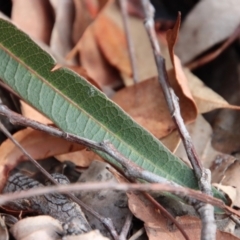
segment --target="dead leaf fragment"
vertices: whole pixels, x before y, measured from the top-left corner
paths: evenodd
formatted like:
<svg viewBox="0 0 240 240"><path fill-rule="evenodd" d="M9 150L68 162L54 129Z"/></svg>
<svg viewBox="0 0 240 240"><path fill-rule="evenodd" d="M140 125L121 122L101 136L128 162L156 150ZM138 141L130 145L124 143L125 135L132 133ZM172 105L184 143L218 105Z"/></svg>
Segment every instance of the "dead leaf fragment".
<svg viewBox="0 0 240 240"><path fill-rule="evenodd" d="M53 25L53 13L52 8L48 0L13 0L13 5L12 10L11 17L14 23L21 29L32 37L41 41L47 44L49 43L52 29Z"/></svg>
<svg viewBox="0 0 240 240"><path fill-rule="evenodd" d="M176 48L176 52L184 64L188 62L211 47L229 37L233 33L240 23L240 2L237 0L223 0L219 1L211 0L204 0L198 2L190 13L186 18L184 22L180 31L179 38Z"/></svg>
<svg viewBox="0 0 240 240"><path fill-rule="evenodd" d="M124 82L126 86L133 85L132 76L132 71L129 59L128 49L120 11L116 3L110 1L105 7L94 22L94 31L96 38L96 40L102 51L104 55L107 59L111 65L115 66L121 73L123 76L127 76L128 81ZM150 42L142 21L141 19L129 15L129 24L130 32L134 48L135 55L139 81L142 81L149 78L157 75L157 71L152 50Z"/></svg>
<svg viewBox="0 0 240 240"><path fill-rule="evenodd" d="M74 17L74 5L73 1L58 0L58 1L55 7L55 21L51 35L51 39L50 43L51 49L55 52L56 52L63 57L65 57L72 48L73 46L72 36L72 32ZM72 61L68 60L68 63L74 63L74 62L73 58Z"/></svg>
<svg viewBox="0 0 240 240"><path fill-rule="evenodd" d="M171 87L178 87L179 90L180 88L185 97L189 99L189 103L191 100L192 104L191 109L196 118L197 114L197 111L195 103L191 93L189 89L188 82L183 70L181 63L179 59L174 53L174 49L178 36L181 20L181 16L179 12L179 14L173 29L168 30L167 33L166 38L168 46L170 58L172 62L173 68L173 70L169 70L168 73L170 79L175 78L177 83L178 83Z"/></svg>
<svg viewBox="0 0 240 240"><path fill-rule="evenodd" d="M202 117L204 116L199 115L194 123L189 124L187 127L188 130L197 153L204 167L209 168L215 160L216 158L217 160L219 155L221 156L222 154L214 149L211 144L212 135L212 131L211 127L207 121ZM189 163L188 157L187 157L185 149L182 143L182 141L175 152L175 155L182 159L184 161L188 163Z"/></svg>
<svg viewBox="0 0 240 240"><path fill-rule="evenodd" d="M91 163L92 161L96 160L105 162L102 158L95 153L86 149L83 149L83 150L72 152L67 153L55 156L55 158L62 162L67 161L65 160L70 161L76 165L76 166L83 167L88 167Z"/></svg>
<svg viewBox="0 0 240 240"><path fill-rule="evenodd" d="M31 156L35 159L43 159L52 156L74 151L80 150L84 148L84 146L77 144L72 143L60 138L57 138L43 132L30 129L25 129L20 131L13 135L13 136ZM1 174L0 189L1 191L6 181L8 172L21 161L27 160L26 156L8 139L0 145L0 172Z"/></svg>
<svg viewBox="0 0 240 240"><path fill-rule="evenodd" d="M166 136L167 137L161 138L161 140L162 144L167 147L170 151L174 153L175 151L178 147L181 141L181 140L178 130L174 130L173 132Z"/></svg>
<svg viewBox="0 0 240 240"><path fill-rule="evenodd" d="M231 109L240 110L240 106L232 105L228 103L225 99L208 87L199 79L187 69L185 68L184 67L184 72L188 80L188 82L191 92L196 103L197 107L199 113L204 113L220 108L224 108Z"/></svg>
<svg viewBox="0 0 240 240"><path fill-rule="evenodd" d="M44 124L52 124L53 122L38 111L36 110L32 107L26 103L24 101L20 100L21 106L22 115L27 118L37 121Z"/></svg>
<svg viewBox="0 0 240 240"><path fill-rule="evenodd" d="M58 236L63 234L63 230L61 225L59 221L49 216L47 216L41 215L43 216L29 217L21 220L14 225L10 230L14 237L18 240L33 240L31 239L40 240L54 240L59 238L60 237Z"/></svg>
<svg viewBox="0 0 240 240"><path fill-rule="evenodd" d="M103 14L101 14L97 19L94 24L93 27L96 38L97 41L101 49L105 56L112 65L118 68L122 72L129 76L132 74L129 57L128 53L129 52L124 49L127 49L127 44L126 39L124 33L120 27L115 23L113 21L111 18Z"/></svg>
<svg viewBox="0 0 240 240"><path fill-rule="evenodd" d="M227 186L231 186L237 189L236 190L237 195L232 204L234 206L238 208L239 210L240 206L240 177L239 173L240 167L240 160L236 161L232 164L229 167L225 172L225 174L222 181L221 180L221 184Z"/></svg>
<svg viewBox="0 0 240 240"><path fill-rule="evenodd" d="M199 218L190 216L184 216L182 217L178 217L177 219L184 229L189 237L189 239L200 240L201 238L201 221ZM239 238L229 233L224 232L217 230L216 239L221 240L239 240ZM179 231L178 230L174 232L176 233L175 234ZM175 238L173 239L177 239L179 238Z"/></svg>
<svg viewBox="0 0 240 240"><path fill-rule="evenodd" d="M107 86L114 87L119 86L120 80L120 78L118 74L112 66L108 63L103 55L100 50L95 39L94 34L93 27L91 24L84 33L78 44L75 46L74 51L79 52L80 52L80 59L82 66L87 72L89 76L93 79L95 79L100 86L100 87Z"/></svg>

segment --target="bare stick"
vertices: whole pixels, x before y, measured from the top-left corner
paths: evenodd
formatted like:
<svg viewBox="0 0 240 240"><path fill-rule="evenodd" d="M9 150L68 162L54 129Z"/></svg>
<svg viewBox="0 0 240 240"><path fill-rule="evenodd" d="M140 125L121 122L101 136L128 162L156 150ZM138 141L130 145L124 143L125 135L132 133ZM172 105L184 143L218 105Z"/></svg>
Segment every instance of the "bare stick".
<svg viewBox="0 0 240 240"><path fill-rule="evenodd" d="M124 28L127 41L129 56L131 66L132 70L134 84L136 84L138 81L137 68L136 64L136 60L134 50L134 46L131 38L129 26L128 16L127 11L126 0L118 0L118 1L120 5L121 12L123 23Z"/></svg>
<svg viewBox="0 0 240 240"><path fill-rule="evenodd" d="M211 196L212 195L211 184L211 174L209 170L203 168L201 162L198 157L196 153L195 149L180 113L180 109L177 96L175 94L169 83L166 71L165 61L162 57L154 28L154 9L149 0L141 0L142 5L145 15L145 27L151 42L158 71L158 78L163 90L164 95L166 100L171 114L173 118L179 132L185 148L188 157L190 161L198 181L199 188L205 193ZM196 210L197 208L202 221L202 231L201 236L202 240L204 239L214 240L216 237L216 224L214 218L214 207L208 204L204 204L196 203Z"/></svg>
<svg viewBox="0 0 240 240"><path fill-rule="evenodd" d="M145 228L143 227L140 229L129 238L128 240L135 240L139 238L139 237L145 233Z"/></svg>
<svg viewBox="0 0 240 240"><path fill-rule="evenodd" d="M132 221L133 216L134 215L130 212L127 216L123 227L119 237L120 240L124 240L126 239L130 229Z"/></svg>
<svg viewBox="0 0 240 240"><path fill-rule="evenodd" d="M99 189L104 190L110 190L108 189L123 191L133 191L156 192L167 192L172 193L178 196L188 196L188 197L199 201L208 203L220 208L224 209L227 213L234 214L240 216L239 212L225 205L222 200L209 196L199 191L187 188L174 186L166 183L137 184L135 183L113 183L105 182L101 183L77 183L65 185L46 186L23 191L4 194L0 194L0 205L10 201L13 201L17 199L26 198L39 195L42 195L59 192L60 193L64 193L84 191L99 191Z"/></svg>
<svg viewBox="0 0 240 240"><path fill-rule="evenodd" d="M116 230L115 229L111 220L111 219L103 217L98 213L92 209L75 196L71 193L67 193L67 196L70 198L82 207L89 212L99 220L107 227L114 238L116 240L120 239L119 238L119 237ZM55 185L59 185L57 181L39 164L36 160L32 158L30 154L17 142L5 127L0 121L0 128L3 133L21 150L24 154L39 170L41 172Z"/></svg>

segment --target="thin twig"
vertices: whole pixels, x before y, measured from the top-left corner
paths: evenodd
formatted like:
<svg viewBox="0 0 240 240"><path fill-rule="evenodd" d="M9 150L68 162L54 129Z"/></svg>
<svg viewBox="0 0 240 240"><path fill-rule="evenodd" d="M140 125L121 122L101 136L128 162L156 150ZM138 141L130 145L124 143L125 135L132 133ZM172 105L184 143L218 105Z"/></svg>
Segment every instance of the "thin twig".
<svg viewBox="0 0 240 240"><path fill-rule="evenodd" d="M109 189L121 191L147 191L145 192L153 191L151 192L158 191L163 191L173 193L177 195L188 195L195 199L202 201L206 201L219 207L224 209L224 203L220 200L209 196L206 198L207 195L204 194L199 191L181 187L181 188L164 183L139 184L133 183L114 183L108 182L100 183L102 182L94 183L77 183L65 185L47 186L36 188L19 192L15 192L4 194L0 194L0 205L1 205L9 201L13 201L17 199L28 198L33 196L42 195L59 192L60 193L91 191L99 191L99 189L105 190Z"/></svg>
<svg viewBox="0 0 240 240"><path fill-rule="evenodd" d="M143 227L140 229L129 238L128 240L136 240L137 239L145 233L145 228Z"/></svg>
<svg viewBox="0 0 240 240"><path fill-rule="evenodd" d="M77 183L65 185L43 186L45 187L34 188L29 190L25 190L20 192L15 192L4 194L0 194L0 206L7 202L12 201L23 198L28 198L33 196L42 195L53 193L58 193L56 192L62 193L90 191L108 190L129 191L160 192L158 191L172 193L178 196L188 196L188 197L199 201L208 203L213 205L224 210L228 213L233 214L240 216L239 212L225 205L223 201L219 199L209 196L199 191L188 188L174 186L166 183L137 184L135 183L117 183L105 182L101 183Z"/></svg>
<svg viewBox="0 0 240 240"><path fill-rule="evenodd" d="M120 234L119 239L122 240L126 240L128 234L132 223L132 221L133 215L130 211L126 218L125 222Z"/></svg>
<svg viewBox="0 0 240 240"><path fill-rule="evenodd" d="M144 194L152 204L154 204L155 207L161 211L162 215L163 215L171 221L172 221L173 225L174 223L175 225L179 230L182 234L183 236L186 240L190 240L187 234L183 228L173 216L158 202L150 195L148 193L144 193Z"/></svg>
<svg viewBox="0 0 240 240"><path fill-rule="evenodd" d="M98 213L92 209L87 205L84 203L74 195L71 193L67 193L66 195L82 207L87 211L89 212L104 224L108 229L114 238L116 240L120 239L119 238L111 219L102 216ZM42 173L55 185L58 186L59 184L40 164L34 159L31 156L13 137L1 122L0 123L0 128L3 133L21 150L24 154L39 170Z"/></svg>
<svg viewBox="0 0 240 240"><path fill-rule="evenodd" d="M130 33L128 17L127 10L127 4L126 0L118 0L120 6L122 18L124 28L127 42L129 55L130 63L131 65L133 78L134 84L137 84L138 80L137 68L135 55L134 46L131 37Z"/></svg>
<svg viewBox="0 0 240 240"><path fill-rule="evenodd" d="M188 157L190 161L196 176L198 180L198 183L200 190L208 195L212 196L211 183L211 171L204 169L199 158L198 157L193 144L190 136L187 130L183 120L181 116L179 104L178 99L170 85L167 74L166 70L165 61L161 55L160 48L157 39L156 33L154 27L154 9L152 5L149 0L141 0L142 5L145 15L145 19L144 24L150 40L152 46L156 64L158 71L158 78L160 83L167 103L171 114L179 132L185 148ZM214 209L212 205L206 204L202 204L197 202L195 206L200 216L202 223L202 228L201 239L212 240L216 239L216 224L214 218Z"/></svg>

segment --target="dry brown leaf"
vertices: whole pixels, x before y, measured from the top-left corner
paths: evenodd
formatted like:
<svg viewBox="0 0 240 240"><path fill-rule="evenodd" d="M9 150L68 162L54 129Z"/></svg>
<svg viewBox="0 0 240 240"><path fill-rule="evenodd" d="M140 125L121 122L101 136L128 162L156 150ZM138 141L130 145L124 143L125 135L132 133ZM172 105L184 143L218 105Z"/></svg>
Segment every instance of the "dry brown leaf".
<svg viewBox="0 0 240 240"><path fill-rule="evenodd" d="M67 160L72 162L77 166L84 167L88 167L91 163L92 161L96 160L104 162L106 161L102 159L102 158L95 153L86 149L82 149L84 150L78 151L62 154L54 157L56 158L60 161L62 162Z"/></svg>
<svg viewBox="0 0 240 240"><path fill-rule="evenodd" d="M238 208L239 210L240 206L240 177L239 173L240 169L240 160L236 161L228 167L228 168L225 172L223 179L221 182L222 185L227 186L231 186L236 188L237 195L235 199L232 204L234 206Z"/></svg>
<svg viewBox="0 0 240 240"><path fill-rule="evenodd" d="M9 232L7 226L7 220L4 218L6 217L1 214L0 219L0 240L9 240Z"/></svg>
<svg viewBox="0 0 240 240"><path fill-rule="evenodd" d="M50 46L53 51L56 52L63 57L65 57L72 48L73 47L72 36L72 32L74 17L74 12L75 10L73 1L58 0L54 10L55 10L55 21L51 36ZM76 62L72 59L68 60L68 64Z"/></svg>
<svg viewBox="0 0 240 240"><path fill-rule="evenodd" d="M211 89L204 84L204 83L188 70L188 69L184 68L184 72L188 80L188 84L191 92L196 103L197 107L199 113L205 113L214 110L214 109L223 108L231 109L240 110L240 106L231 105L223 98Z"/></svg>
<svg viewBox="0 0 240 240"><path fill-rule="evenodd" d="M212 163L210 168L211 172L212 179L212 183L221 183L225 175L227 169L236 161L236 157L232 156L232 155L223 154L218 156L217 157Z"/></svg>
<svg viewBox="0 0 240 240"><path fill-rule="evenodd" d="M232 206L233 206L233 202L234 204L237 198L238 196L239 198L236 187L232 186L227 186L220 184L214 183L212 184L215 188L216 186L216 189L220 190L225 193L230 201L229 202L231 203L227 205Z"/></svg>
<svg viewBox="0 0 240 240"><path fill-rule="evenodd" d="M43 159L52 156L84 149L85 147L81 145L69 142L63 139L54 137L50 135L43 132L30 129L25 129L20 131L13 135L14 137L31 156L35 159ZM6 178L9 171L21 161L28 159L19 149L19 148L14 145L11 140L7 139L6 141L1 144L0 149L0 174L1 178L0 185L0 191L5 183Z"/></svg>
<svg viewBox="0 0 240 240"><path fill-rule="evenodd" d="M201 238L201 221L199 218L191 216L181 216L183 217L178 217L177 219L186 232L189 237L189 239L200 240ZM239 238L229 233L224 232L217 230L216 239L219 240L239 240ZM178 230L174 232L176 233L179 232ZM174 238L177 239L179 238Z"/></svg>
<svg viewBox="0 0 240 240"><path fill-rule="evenodd" d="M14 23L21 29L32 37L41 41L48 44L50 40L53 23L53 15L52 8L48 0L12 0L13 5L12 10L11 17Z"/></svg>
<svg viewBox="0 0 240 240"><path fill-rule="evenodd" d="M157 239L174 240L183 239L183 237L179 230L175 228L173 230L171 225L167 223L166 219L154 208L152 204L138 194L128 193L129 201L129 207L132 212L135 216L143 221L149 240L159 240ZM200 219L195 217L189 216L182 217L178 217L177 220L180 224L189 237L189 239L200 240L201 238L201 223ZM240 238L238 238L228 233L220 232L222 231L217 231L217 239L223 239L221 240L229 239L236 240Z"/></svg>
<svg viewBox="0 0 240 240"><path fill-rule="evenodd" d="M199 1L199 2L186 18L182 26L179 37L179 40L176 47L176 52L184 64L188 62L211 47L229 37L233 33L240 23L240 0L220 0L222 1L209 0Z"/></svg>
<svg viewBox="0 0 240 240"><path fill-rule="evenodd" d="M137 194L130 192L132 193L127 193L129 199L128 204L131 211L134 215L136 217L140 219L144 222L144 224L148 237L149 240L156 239L164 239L166 240L179 239L183 238L182 234L178 232L176 233L171 231L171 227L167 220L160 212L156 211L156 210L152 203L147 200L141 193Z"/></svg>
<svg viewBox="0 0 240 240"><path fill-rule="evenodd" d="M210 168L211 165L220 158L229 156L216 151L211 145L212 135L212 129L207 121L200 115L199 115L194 123L188 124L187 128L191 137L197 153L202 163L206 168ZM188 157L187 157L185 149L182 143L182 141L179 146L175 152L175 155L182 159L184 161L188 163L189 163Z"/></svg>
<svg viewBox="0 0 240 240"><path fill-rule="evenodd" d="M162 144L168 148L171 152L175 152L179 145L181 141L181 140L178 130L174 130L173 132L166 136L167 137L161 138L161 140Z"/></svg>
<svg viewBox="0 0 240 240"><path fill-rule="evenodd" d="M41 215L43 216L29 217L21 220L14 225L10 230L14 237L18 240L33 240L31 239L40 240L54 240L59 238L59 235L63 234L63 230L61 225L59 221L49 216L47 216Z"/></svg>
<svg viewBox="0 0 240 240"><path fill-rule="evenodd" d="M28 105L28 104L21 100L20 99L21 109L22 115L27 118L37 121L44 124L52 124L53 122L42 114L40 113L32 107Z"/></svg>
<svg viewBox="0 0 240 240"><path fill-rule="evenodd" d="M126 75L131 76L132 72L128 53L127 48L127 44L124 32L122 30L110 17L103 14L100 14L100 15L95 22L93 26L94 26L94 31L96 38L97 41L102 51L110 63L117 68Z"/></svg>
<svg viewBox="0 0 240 240"><path fill-rule="evenodd" d="M159 83L156 77L148 80L141 82L134 86L127 87L119 91L113 96L112 100L116 102L120 106L141 125L151 132L154 135L158 138L162 138L172 132L176 127L171 117ZM171 84L180 100L180 104L182 116L185 122L188 123L194 121L196 117L195 108L193 102L184 96L182 90L178 84L174 79L169 79L171 80Z"/></svg>
<svg viewBox="0 0 240 240"><path fill-rule="evenodd" d="M97 41L103 53L111 64L115 66L121 73L124 76L131 81L125 81L126 86L133 85L133 80L128 78L132 76L132 72L130 64L128 50L124 31L123 26L121 14L119 9L115 3L110 1L105 7L94 22L94 30ZM150 42L143 24L141 19L129 16L129 24L130 32L134 48L137 69L139 81L142 81L149 78L157 75L157 71Z"/></svg>
<svg viewBox="0 0 240 240"><path fill-rule="evenodd" d="M178 240L184 238L178 229L172 227L172 225L168 223L167 219L158 212L156 210L154 206L140 194L128 193L129 201L129 207L132 212L135 216L143 221L149 240L157 240L161 239L168 240ZM189 239L200 240L201 238L201 220L198 218L190 216L185 216L181 217L177 217L177 220L189 237ZM228 233L217 231L217 239L223 240L227 239L228 240L235 240L240 239Z"/></svg>
<svg viewBox="0 0 240 240"><path fill-rule="evenodd" d="M91 78L96 80L97 82L101 87L106 86L114 87L118 86L120 82L120 78L116 71L109 64L104 57L100 51L95 39L93 31L93 27L92 25L87 28L87 29L78 43L75 48L76 51L80 51L80 60L82 65L86 70L88 74Z"/></svg>
<svg viewBox="0 0 240 240"><path fill-rule="evenodd" d="M181 63L179 59L174 53L174 49L178 36L181 20L181 16L179 12L177 20L174 26L174 28L167 31L166 38L168 46L170 58L172 62L173 68L173 69L168 72L170 78L175 78L178 84L175 84L175 88L178 87L179 89L174 90L181 90L184 95L189 101L189 103L191 102L192 107L188 110L191 111L193 116L197 117L197 111L196 106L191 93L189 89L188 82L183 70ZM179 97L178 93L177 96Z"/></svg>

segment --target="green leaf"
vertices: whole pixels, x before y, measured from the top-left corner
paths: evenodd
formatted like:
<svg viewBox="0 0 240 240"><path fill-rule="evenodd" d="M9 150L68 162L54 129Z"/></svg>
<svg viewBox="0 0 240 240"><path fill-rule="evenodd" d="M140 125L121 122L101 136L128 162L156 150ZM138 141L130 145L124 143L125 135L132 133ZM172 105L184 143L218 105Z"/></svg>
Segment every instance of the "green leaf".
<svg viewBox="0 0 240 240"><path fill-rule="evenodd" d="M52 57L35 44L29 37L10 23L0 19L0 78L5 82L29 103L53 121L58 126L63 130L98 142L109 140L125 156L145 169L171 180L181 185L196 189L198 188L197 180L191 169L172 154L162 145L160 141L139 125L119 107L110 100L102 93L78 75L67 69L62 68L53 72L50 71L56 65Z"/></svg>

